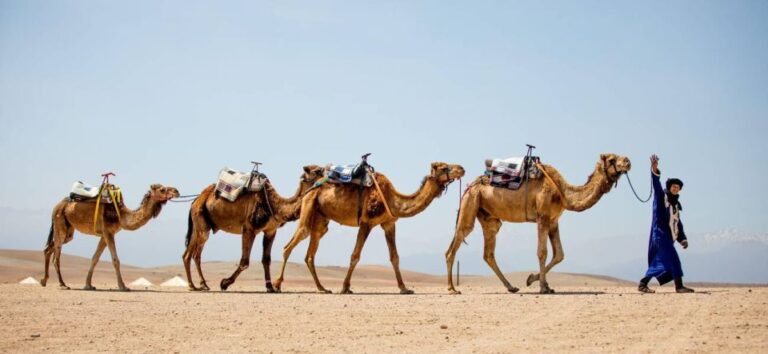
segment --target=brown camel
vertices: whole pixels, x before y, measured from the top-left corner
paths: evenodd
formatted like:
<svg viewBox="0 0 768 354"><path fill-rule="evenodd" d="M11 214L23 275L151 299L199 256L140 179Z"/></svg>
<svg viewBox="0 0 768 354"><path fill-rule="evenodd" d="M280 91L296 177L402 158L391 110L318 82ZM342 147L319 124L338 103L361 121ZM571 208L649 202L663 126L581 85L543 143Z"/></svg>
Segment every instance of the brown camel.
<svg viewBox="0 0 768 354"><path fill-rule="evenodd" d="M190 290L209 290L201 268L201 257L204 246L208 239L210 230L214 232L220 230L229 233L242 235L242 252L240 264L230 278L221 279L220 288L225 291L249 265L251 249L257 234L264 232L262 261L265 277L267 292L276 292L272 286L270 273L271 249L277 230L287 222L298 219L302 195L318 180L324 176L324 168L313 165L305 166L297 191L293 196L287 199L280 196L269 182L265 183L268 199L264 199L264 192L245 192L233 202L228 201L216 196L214 192L215 185L211 185L204 189L192 204L189 215L189 222L187 234L187 246L183 256L184 265ZM194 285L191 278L190 263L194 259L200 279L200 289Z"/></svg>
<svg viewBox="0 0 768 354"><path fill-rule="evenodd" d="M377 173L375 177L392 215L388 214L379 193L375 188L366 188L362 197L364 209L358 224L358 185L327 183L308 192L303 198L298 227L290 242L284 247L282 269L279 277L275 283L275 288L280 291L284 276L286 264L294 247L309 235L311 238L305 261L314 279L319 293L331 293L321 285L316 272L314 261L320 240L328 230L329 221L333 220L342 225L359 227L356 244L350 261L350 265L343 286L342 293L353 293L350 289L351 276L358 261L364 244L372 228L379 225L384 230L391 260L401 294L412 294L412 290L406 288L399 269L399 260L395 240L395 222L402 217L411 217L423 211L437 197L443 192L450 183L464 175L464 169L458 165L452 165L435 161L431 166L431 174L425 177L418 191L410 195L403 195L398 192L386 176Z"/></svg>
<svg viewBox="0 0 768 354"><path fill-rule="evenodd" d="M105 247L109 248L112 258L112 262L116 272L118 285L121 291L129 291L123 281L120 270L120 263L116 250L114 236L121 230L135 230L143 226L152 219L158 216L166 202L171 199L180 195L176 188L153 184L144 196L138 209L132 210L120 204L118 215L113 205L107 205L101 204L99 208L101 215L94 226L94 213L96 209L96 198L82 201L72 201L68 198L64 199L54 207L52 215L52 224L44 252L45 264L45 274L40 284L45 287L49 276L49 266L52 256L58 277L60 288L69 289L63 280L60 269L60 257L62 246L72 240L75 230L85 234L100 237L101 239L92 258L84 290L95 290L91 283L94 269Z"/></svg>
<svg viewBox="0 0 768 354"><path fill-rule="evenodd" d="M508 282L496 264L495 257L496 236L503 221L520 223L525 222L536 222L538 226L538 245L539 273L530 275L527 280L528 287L535 281L540 281L540 293L553 293L546 280L546 274L565 258L560 239L558 220L564 210L581 212L591 207L617 183L622 173L629 171L631 166L628 158L612 154L602 154L592 174L584 186L571 186L553 166L541 165L545 172L541 179L530 179L518 191L489 186L487 176L481 176L471 184L463 195L454 238L446 253L449 290L452 294L461 294L454 287L452 279L452 269L456 254L463 240L472 231L476 218L480 223L484 237L484 259L500 279L509 292L515 293L519 290ZM547 254L547 236L552 245L554 255L549 263L545 265Z"/></svg>

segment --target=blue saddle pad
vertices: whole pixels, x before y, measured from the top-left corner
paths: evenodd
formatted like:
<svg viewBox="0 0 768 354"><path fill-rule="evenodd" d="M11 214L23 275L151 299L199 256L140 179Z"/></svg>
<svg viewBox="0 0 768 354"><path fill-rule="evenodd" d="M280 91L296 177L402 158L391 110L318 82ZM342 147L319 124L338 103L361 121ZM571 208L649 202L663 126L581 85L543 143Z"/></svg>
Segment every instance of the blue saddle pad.
<svg viewBox="0 0 768 354"><path fill-rule="evenodd" d="M359 165L331 165L329 168L328 176L330 179L338 181L344 183L348 183L352 181L354 172Z"/></svg>

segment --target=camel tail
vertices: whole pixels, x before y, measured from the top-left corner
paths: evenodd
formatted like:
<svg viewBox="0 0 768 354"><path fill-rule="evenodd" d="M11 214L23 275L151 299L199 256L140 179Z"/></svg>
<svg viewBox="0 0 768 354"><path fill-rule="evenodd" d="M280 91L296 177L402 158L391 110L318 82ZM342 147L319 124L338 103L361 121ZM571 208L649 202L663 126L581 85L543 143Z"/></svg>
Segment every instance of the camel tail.
<svg viewBox="0 0 768 354"><path fill-rule="evenodd" d="M53 222L52 220L49 233L45 247L46 250L52 247L53 245L54 226Z"/></svg>
<svg viewBox="0 0 768 354"><path fill-rule="evenodd" d="M185 243L185 247L188 247L190 242L192 233L193 225L192 218L192 214L191 209L188 215L188 229L186 234Z"/></svg>

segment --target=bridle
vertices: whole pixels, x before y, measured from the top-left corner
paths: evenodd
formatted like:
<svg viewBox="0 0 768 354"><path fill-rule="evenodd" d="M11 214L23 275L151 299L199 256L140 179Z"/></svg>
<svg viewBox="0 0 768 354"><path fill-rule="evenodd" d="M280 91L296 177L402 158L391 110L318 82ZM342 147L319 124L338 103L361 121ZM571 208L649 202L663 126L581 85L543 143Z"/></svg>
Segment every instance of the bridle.
<svg viewBox="0 0 768 354"><path fill-rule="evenodd" d="M444 167L440 169L440 173L436 176L433 177L439 185L440 183L441 185L441 192L443 193L447 191L447 187L457 179L455 178L451 178L450 176L451 168L449 167ZM442 175L447 177L447 178L444 185L442 185L441 180Z"/></svg>
<svg viewBox="0 0 768 354"><path fill-rule="evenodd" d="M608 184L613 184L615 189L618 185L618 182L622 174L627 173L619 171L616 165L616 159L614 159L610 161L610 167L604 160L603 165L604 172L610 183ZM613 168L616 175L615 179L612 177L608 170L611 166Z"/></svg>

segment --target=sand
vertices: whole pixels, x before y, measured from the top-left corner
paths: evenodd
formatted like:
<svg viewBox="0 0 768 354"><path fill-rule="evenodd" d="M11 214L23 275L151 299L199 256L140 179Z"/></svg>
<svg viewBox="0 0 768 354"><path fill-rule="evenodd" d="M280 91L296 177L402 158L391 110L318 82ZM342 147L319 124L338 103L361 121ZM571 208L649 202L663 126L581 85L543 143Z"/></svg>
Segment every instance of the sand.
<svg viewBox="0 0 768 354"><path fill-rule="evenodd" d="M569 287L554 295L539 295L527 289L521 294L503 294L498 287L464 287L464 294L457 296L446 295L443 288L415 288L418 294L407 296L394 294L395 288L356 288L360 295L314 294L310 288L292 288L289 293L266 294L257 288L225 293L216 292L202 293L154 288L133 292L64 290L20 285L1 285L0 290L0 323L4 324L0 338L0 352L69 352L92 351L121 352L278 352L327 353L350 352L582 352L766 352L768 348L768 288L706 288L695 294L672 294L668 288L654 295L642 295L629 287L593 288Z"/></svg>
<svg viewBox="0 0 768 354"><path fill-rule="evenodd" d="M115 291L114 275L104 277L94 285L107 290L89 291L77 290L83 283L84 274L72 274L68 283L74 290L58 290L54 277L48 287L12 284L0 284L0 352L298 352L303 353L378 352L458 352L462 353L527 352L768 352L768 287L699 287L695 294L675 294L670 286L658 288L658 294L639 294L633 286L599 277L559 274L552 277L551 284L558 292L552 295L538 295L538 287L524 288L517 294L506 293L497 279L486 277L469 278L461 285L462 295L448 296L444 285L435 283L442 278L410 273L403 276L417 294L398 295L390 268L366 265L353 279L354 295L316 294L296 264L296 268L294 278L290 272L282 294L266 294L259 278L261 270L248 270L230 291L190 292L185 289L152 286L125 293ZM326 286L338 293L343 268L331 267L322 271ZM210 282L216 285L221 277L212 271ZM235 264L224 263L221 267L226 270ZM590 286L573 285L586 281ZM523 285L516 277L512 283Z"/></svg>

